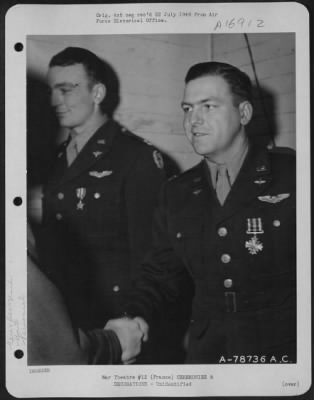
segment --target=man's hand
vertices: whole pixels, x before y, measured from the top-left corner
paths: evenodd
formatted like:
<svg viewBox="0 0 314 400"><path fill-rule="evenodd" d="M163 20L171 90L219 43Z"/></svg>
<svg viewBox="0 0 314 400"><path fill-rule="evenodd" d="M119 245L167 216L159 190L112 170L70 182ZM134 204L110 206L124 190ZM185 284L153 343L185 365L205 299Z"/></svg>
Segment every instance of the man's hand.
<svg viewBox="0 0 314 400"><path fill-rule="evenodd" d="M148 334L149 328L147 324L141 317L137 317L133 319L126 317L122 318L109 320L103 329L109 329L115 332L120 342L122 350L122 355L121 359L124 364L129 364L135 362L136 358L135 357L140 353L142 341L146 342L148 339Z"/></svg>

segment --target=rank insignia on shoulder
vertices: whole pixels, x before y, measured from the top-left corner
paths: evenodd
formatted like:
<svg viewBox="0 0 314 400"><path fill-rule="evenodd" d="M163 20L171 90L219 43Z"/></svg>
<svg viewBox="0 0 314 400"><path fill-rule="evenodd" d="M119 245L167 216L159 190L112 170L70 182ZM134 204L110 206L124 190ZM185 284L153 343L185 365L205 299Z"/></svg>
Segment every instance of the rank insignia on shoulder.
<svg viewBox="0 0 314 400"><path fill-rule="evenodd" d="M110 175L114 172L113 171L105 170L103 171L91 171L90 170L89 175L96 178L102 178Z"/></svg>
<svg viewBox="0 0 314 400"><path fill-rule="evenodd" d="M281 194L280 194L272 196L270 195L260 196L257 198L261 201L274 204L286 199L290 197L290 193L283 193Z"/></svg>
<svg viewBox="0 0 314 400"><path fill-rule="evenodd" d="M168 179L169 183L170 182L177 178L178 175L174 174L175 175L170 176Z"/></svg>
<svg viewBox="0 0 314 400"><path fill-rule="evenodd" d="M100 151L96 151L94 152L93 153L93 154L96 158L100 156L100 155L104 153Z"/></svg>
<svg viewBox="0 0 314 400"><path fill-rule="evenodd" d="M163 158L160 152L156 150L154 150L153 153L153 158L155 163L159 169L162 169L164 166Z"/></svg>
<svg viewBox="0 0 314 400"><path fill-rule="evenodd" d="M149 146L153 146L153 145L149 140L145 139L143 139L144 143L145 143Z"/></svg>
<svg viewBox="0 0 314 400"><path fill-rule="evenodd" d="M193 182L197 183L201 181L203 179L201 177L197 177L193 179Z"/></svg>
<svg viewBox="0 0 314 400"><path fill-rule="evenodd" d="M97 144L100 144L105 145L106 144L106 140L104 139L99 139L101 140L97 140Z"/></svg>

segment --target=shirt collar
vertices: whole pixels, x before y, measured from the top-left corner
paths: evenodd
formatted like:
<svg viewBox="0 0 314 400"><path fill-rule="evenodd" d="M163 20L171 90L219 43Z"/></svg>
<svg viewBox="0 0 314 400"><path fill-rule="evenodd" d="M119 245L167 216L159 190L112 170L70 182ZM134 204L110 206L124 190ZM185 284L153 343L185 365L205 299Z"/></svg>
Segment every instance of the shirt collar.
<svg viewBox="0 0 314 400"><path fill-rule="evenodd" d="M233 155L232 159L228 160L224 165L227 167L229 180L232 186L240 170L245 158L248 152L248 141L246 141L244 146L235 154ZM205 159L207 164L209 168L212 181L214 189L216 186L217 171L219 165L210 160L206 158Z"/></svg>
<svg viewBox="0 0 314 400"><path fill-rule="evenodd" d="M95 133L106 121L106 120L97 121L88 131L79 134L74 130L73 129L70 133L71 138L75 138L78 153L79 152L80 152L86 144Z"/></svg>

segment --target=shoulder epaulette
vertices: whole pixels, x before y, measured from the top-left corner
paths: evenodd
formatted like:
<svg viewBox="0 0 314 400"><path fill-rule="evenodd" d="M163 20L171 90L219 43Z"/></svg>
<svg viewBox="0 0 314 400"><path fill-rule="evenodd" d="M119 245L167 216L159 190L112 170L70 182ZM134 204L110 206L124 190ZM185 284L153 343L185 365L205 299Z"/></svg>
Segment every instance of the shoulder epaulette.
<svg viewBox="0 0 314 400"><path fill-rule="evenodd" d="M153 144L146 139L138 135L133 133L123 126L121 126L121 132L127 136L136 140L142 143L146 144L150 146L154 146Z"/></svg>
<svg viewBox="0 0 314 400"><path fill-rule="evenodd" d="M200 163L199 163L194 166L186 170L181 172L181 173L174 175L169 178L168 179L169 182L174 181L179 181L182 179L184 179L189 176L194 174L196 169L197 170L200 166Z"/></svg>
<svg viewBox="0 0 314 400"><path fill-rule="evenodd" d="M294 149L287 147L273 146L275 147L270 148L269 151L272 154L278 154L285 155L294 156L296 155L296 151Z"/></svg>

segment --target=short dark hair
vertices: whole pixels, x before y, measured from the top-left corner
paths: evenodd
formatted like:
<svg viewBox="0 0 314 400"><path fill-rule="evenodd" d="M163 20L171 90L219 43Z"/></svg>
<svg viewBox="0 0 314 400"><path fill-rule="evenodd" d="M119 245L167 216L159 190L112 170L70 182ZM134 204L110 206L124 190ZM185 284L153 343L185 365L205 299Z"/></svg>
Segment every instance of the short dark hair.
<svg viewBox="0 0 314 400"><path fill-rule="evenodd" d="M250 79L247 74L232 65L226 63L218 62L202 62L194 65L189 69L185 78L185 82L186 84L192 80L202 77L207 76L221 76L229 85L231 91L233 95L235 104L238 104L245 100L246 100L252 103L252 84Z"/></svg>
<svg viewBox="0 0 314 400"><path fill-rule="evenodd" d="M49 67L60 66L64 67L79 64L83 65L91 83L102 83L106 88L106 95L100 106L103 113L105 113L111 117L118 105L120 100L119 87L119 80L113 68L106 62L90 51L86 49L78 47L68 47L53 56L49 63Z"/></svg>

